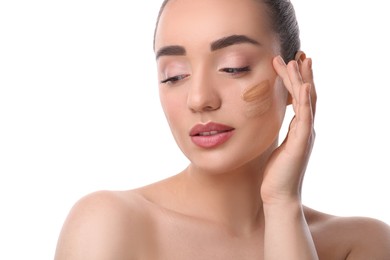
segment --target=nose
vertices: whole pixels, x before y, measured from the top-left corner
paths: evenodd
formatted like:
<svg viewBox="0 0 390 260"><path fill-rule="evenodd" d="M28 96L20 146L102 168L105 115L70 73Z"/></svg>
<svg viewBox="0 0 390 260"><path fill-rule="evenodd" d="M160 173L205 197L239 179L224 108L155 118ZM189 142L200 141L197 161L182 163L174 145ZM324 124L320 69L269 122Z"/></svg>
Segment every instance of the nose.
<svg viewBox="0 0 390 260"><path fill-rule="evenodd" d="M193 112L202 112L213 111L219 109L221 105L221 98L219 94L215 84L211 79L211 78L204 75L198 75L198 77L192 77L192 81L189 89L187 98L187 102L189 109Z"/></svg>

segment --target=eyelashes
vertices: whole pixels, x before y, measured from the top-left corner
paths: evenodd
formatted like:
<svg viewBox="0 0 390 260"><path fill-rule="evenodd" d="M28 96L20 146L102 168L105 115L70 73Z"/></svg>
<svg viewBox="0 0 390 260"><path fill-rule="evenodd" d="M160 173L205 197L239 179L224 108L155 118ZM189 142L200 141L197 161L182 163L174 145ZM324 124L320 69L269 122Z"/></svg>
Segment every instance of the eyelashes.
<svg viewBox="0 0 390 260"><path fill-rule="evenodd" d="M242 73L249 72L251 70L249 65L244 67L234 68L223 68L218 71L223 72L233 75L237 75Z"/></svg>
<svg viewBox="0 0 390 260"><path fill-rule="evenodd" d="M169 83L172 84L173 84L188 77L190 75L188 74L182 74L184 75L179 75L167 78L167 79L161 81L160 83L165 84Z"/></svg>
<svg viewBox="0 0 390 260"><path fill-rule="evenodd" d="M243 67L233 68L227 67L229 68L223 68L219 70L219 72L225 73L229 75L230 76L235 77L240 76L251 71L251 70L250 66L245 66ZM183 80L191 75L189 74L181 74L183 75L178 75L170 77L167 78L159 82L162 84L173 84L177 83L182 80Z"/></svg>

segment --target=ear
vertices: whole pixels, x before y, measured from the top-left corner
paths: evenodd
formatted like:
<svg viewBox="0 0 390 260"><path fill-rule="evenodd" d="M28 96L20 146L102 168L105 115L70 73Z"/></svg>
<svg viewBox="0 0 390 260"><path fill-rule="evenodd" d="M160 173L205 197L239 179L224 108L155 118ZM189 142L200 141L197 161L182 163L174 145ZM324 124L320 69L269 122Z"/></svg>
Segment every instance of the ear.
<svg viewBox="0 0 390 260"><path fill-rule="evenodd" d="M302 62L306 59L306 55L303 51L299 50L296 54L294 60L297 61L300 71L301 70ZM287 105L291 105L292 103L292 98L290 93L288 94Z"/></svg>

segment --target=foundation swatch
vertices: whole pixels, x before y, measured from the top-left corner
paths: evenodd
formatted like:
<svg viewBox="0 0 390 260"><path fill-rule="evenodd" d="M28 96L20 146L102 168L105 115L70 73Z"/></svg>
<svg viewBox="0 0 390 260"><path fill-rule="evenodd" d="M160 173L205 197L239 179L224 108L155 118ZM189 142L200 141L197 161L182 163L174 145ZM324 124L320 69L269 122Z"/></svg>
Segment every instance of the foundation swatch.
<svg viewBox="0 0 390 260"><path fill-rule="evenodd" d="M265 81L248 88L243 91L242 98L244 101L248 103L247 110L247 115L250 117L255 117L260 116L267 112L270 109L272 102L271 84L270 84L269 80L265 80Z"/></svg>

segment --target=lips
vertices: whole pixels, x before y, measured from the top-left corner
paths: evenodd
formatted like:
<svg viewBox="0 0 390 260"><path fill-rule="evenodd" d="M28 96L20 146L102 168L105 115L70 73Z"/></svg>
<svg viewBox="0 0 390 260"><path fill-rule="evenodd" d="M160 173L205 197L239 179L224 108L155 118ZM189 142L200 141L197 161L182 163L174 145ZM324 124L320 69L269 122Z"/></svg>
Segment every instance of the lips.
<svg viewBox="0 0 390 260"><path fill-rule="evenodd" d="M191 129L189 134L193 142L198 146L204 148L212 148L220 145L230 139L234 132L234 128L226 125L211 122L206 124L200 124L196 125Z"/></svg>

